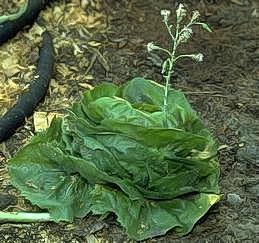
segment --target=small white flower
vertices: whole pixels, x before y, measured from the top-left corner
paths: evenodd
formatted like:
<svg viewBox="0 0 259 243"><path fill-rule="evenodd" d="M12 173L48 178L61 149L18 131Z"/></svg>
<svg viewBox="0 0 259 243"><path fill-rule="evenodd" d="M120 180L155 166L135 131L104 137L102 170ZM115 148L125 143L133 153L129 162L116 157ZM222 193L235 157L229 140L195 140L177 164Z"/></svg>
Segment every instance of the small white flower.
<svg viewBox="0 0 259 243"><path fill-rule="evenodd" d="M204 55L200 53L196 54L191 55L191 58L195 61L200 62L204 61L203 60Z"/></svg>
<svg viewBox="0 0 259 243"><path fill-rule="evenodd" d="M189 40L193 32L191 28L184 27L184 29L183 29L181 34L179 38L179 42L185 43L186 41L187 43L188 38Z"/></svg>
<svg viewBox="0 0 259 243"><path fill-rule="evenodd" d="M191 22L193 22L199 18L200 16L200 15L199 11L195 10L194 12L193 10L193 16L192 14Z"/></svg>
<svg viewBox="0 0 259 243"><path fill-rule="evenodd" d="M185 17L187 12L186 9L185 9L183 4L181 3L180 3L177 10L176 11L177 19L177 23L180 23L184 17Z"/></svg>
<svg viewBox="0 0 259 243"><path fill-rule="evenodd" d="M150 52L154 50L155 48L156 50L156 47L154 43L153 42L149 42L147 45L147 49L149 53Z"/></svg>
<svg viewBox="0 0 259 243"><path fill-rule="evenodd" d="M166 9L162 10L161 11L161 16L163 16L165 22L166 20L167 22L169 15L170 17L171 11L169 10L164 10Z"/></svg>

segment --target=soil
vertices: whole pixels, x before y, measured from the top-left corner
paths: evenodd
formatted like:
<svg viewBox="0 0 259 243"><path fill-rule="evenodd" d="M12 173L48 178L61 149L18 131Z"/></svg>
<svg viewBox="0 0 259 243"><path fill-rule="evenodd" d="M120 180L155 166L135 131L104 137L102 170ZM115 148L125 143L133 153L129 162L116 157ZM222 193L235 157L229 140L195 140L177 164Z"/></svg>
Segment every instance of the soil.
<svg viewBox="0 0 259 243"><path fill-rule="evenodd" d="M145 242L244 242L248 243L259 242L259 95L259 2L255 0L182 0L189 10L199 10L202 20L210 25L214 32L209 33L197 28L191 41L182 46L181 53L204 53L203 63L195 63L188 59L178 63L172 82L172 86L183 91L192 105L219 143L218 156L221 168L220 187L224 197L197 223L192 232L183 237L178 237L172 230L164 236L151 239ZM119 84L139 75L163 84L160 66L164 57L158 52L151 54L147 52L146 43L153 41L164 47L169 47L169 38L160 15L160 9L170 9L173 13L179 1L165 0L147 0L143 1L133 0L111 0L107 1L97 0L60 0L54 1L42 12L33 27L19 32L16 37L0 47L0 72L2 91L0 91L0 113L4 113L15 101L20 93L26 90L35 70L38 56L38 49L41 43L41 33L44 28L48 29L53 36L56 54L56 63L54 75L46 98L38 107L36 112L51 112L64 113L65 109L78 98L82 92L104 81ZM101 221L97 216L90 216L83 219L77 220L72 224L64 223L0 224L0 242L131 242L113 216ZM35 132L33 116L11 138L0 145L0 210L8 211L29 210L39 210L24 199L11 184L7 168L7 160L32 137ZM15 12L22 1L5 0L0 3L0 15Z"/></svg>

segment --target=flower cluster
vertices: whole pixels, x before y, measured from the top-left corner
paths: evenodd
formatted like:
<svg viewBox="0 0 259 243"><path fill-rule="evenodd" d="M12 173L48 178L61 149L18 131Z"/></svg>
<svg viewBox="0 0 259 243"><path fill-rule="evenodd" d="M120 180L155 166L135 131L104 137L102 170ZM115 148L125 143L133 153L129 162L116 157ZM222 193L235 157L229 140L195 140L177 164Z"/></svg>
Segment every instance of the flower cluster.
<svg viewBox="0 0 259 243"><path fill-rule="evenodd" d="M176 11L177 23L180 23L186 15L187 13L187 12L183 4L180 3L177 10Z"/></svg>
<svg viewBox="0 0 259 243"><path fill-rule="evenodd" d="M179 43L185 43L190 39L193 32L191 28L189 27L184 27L181 32L182 32L179 37Z"/></svg>
<svg viewBox="0 0 259 243"><path fill-rule="evenodd" d="M199 16L200 18L200 13L196 10L194 11L193 12L193 16L192 14L191 22L196 22L194 21L198 20Z"/></svg>
<svg viewBox="0 0 259 243"><path fill-rule="evenodd" d="M193 54L189 56L193 59L193 60L198 62L202 62L203 60L204 55L200 53L196 54Z"/></svg>
<svg viewBox="0 0 259 243"><path fill-rule="evenodd" d="M203 61L203 54L200 53L196 54L185 54L177 55L176 50L178 46L182 43L186 43L192 36L193 32L192 27L194 25L200 25L204 29L210 32L212 31L207 24L198 21L200 15L198 11L196 10L192 12L192 15L189 23L187 25L184 20L187 15L187 11L184 5L180 3L176 11L176 25L174 26L169 24L169 17L172 11L168 10L161 10L161 15L163 18L163 22L164 22L170 36L172 40L172 46L171 51L158 46L151 42L147 44L147 49L149 53L154 50L158 50L162 51L167 54L167 58L164 61L162 65L162 74L166 81L164 99L164 111L166 114L167 108L167 99L171 76L174 70L173 69L175 62L182 58L190 58L195 61L199 62Z"/></svg>
<svg viewBox="0 0 259 243"><path fill-rule="evenodd" d="M163 18L164 22L167 22L169 17L171 13L171 11L169 10L161 10L161 16L163 16L164 20Z"/></svg>
<svg viewBox="0 0 259 243"><path fill-rule="evenodd" d="M147 45L147 49L149 53L150 52L157 49L157 47L153 42L149 42Z"/></svg>

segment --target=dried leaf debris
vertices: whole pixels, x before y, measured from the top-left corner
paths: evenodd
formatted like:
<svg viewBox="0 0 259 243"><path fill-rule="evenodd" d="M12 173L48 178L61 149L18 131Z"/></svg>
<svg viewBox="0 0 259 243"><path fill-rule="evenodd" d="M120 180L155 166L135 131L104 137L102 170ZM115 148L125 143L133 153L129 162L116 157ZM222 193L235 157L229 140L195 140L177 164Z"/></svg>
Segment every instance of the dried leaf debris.
<svg viewBox="0 0 259 243"><path fill-rule="evenodd" d="M16 101L19 95L27 89L36 69L36 61L38 57L38 49L42 39L41 34L47 28L51 33L54 38L54 45L56 57L55 75L51 81L49 92L51 96L51 101L45 101L49 110L62 110L71 104L74 99L71 94L77 93L93 86L89 83L94 79L93 75L89 73L96 61L101 62L105 71L109 68L102 52L103 43L95 40L95 34L107 31L108 27L108 17L104 11L104 6L95 6L95 10L88 10L92 6L84 5L83 8L80 0L74 0L69 3L56 3L53 1L49 7L40 13L39 24L35 22L31 29L20 31L17 36L0 47L0 84L2 88L0 91L0 115L3 115ZM18 10L21 5L25 1L14 1L14 3L9 5L0 4L0 13L5 15Z"/></svg>

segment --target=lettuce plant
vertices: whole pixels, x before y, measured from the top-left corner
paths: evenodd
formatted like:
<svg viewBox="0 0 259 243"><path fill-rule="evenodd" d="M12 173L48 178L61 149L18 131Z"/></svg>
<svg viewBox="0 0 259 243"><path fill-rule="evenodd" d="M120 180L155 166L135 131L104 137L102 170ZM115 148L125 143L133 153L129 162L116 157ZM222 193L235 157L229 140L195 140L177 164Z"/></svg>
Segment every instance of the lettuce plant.
<svg viewBox="0 0 259 243"><path fill-rule="evenodd" d="M192 109L182 92L167 87L165 102L165 88L155 82L141 78L135 78L120 86L109 83L104 83L82 94L80 101L75 103L69 110L63 119L59 118L54 119L47 130L37 135L9 161L9 171L13 185L18 188L23 196L41 208L46 210L50 213L37 218L58 221L71 221L76 217L82 218L91 213L106 217L109 213L114 213L130 238L137 240L142 240L164 234L171 229L182 235L186 234L191 231L195 223L220 199L218 183L219 173L219 165L216 158L217 146L209 132ZM164 63L164 73L171 74L170 65L174 63L176 59L170 60ZM183 11L181 4L178 10L178 15ZM167 113L165 125L165 107Z"/></svg>

